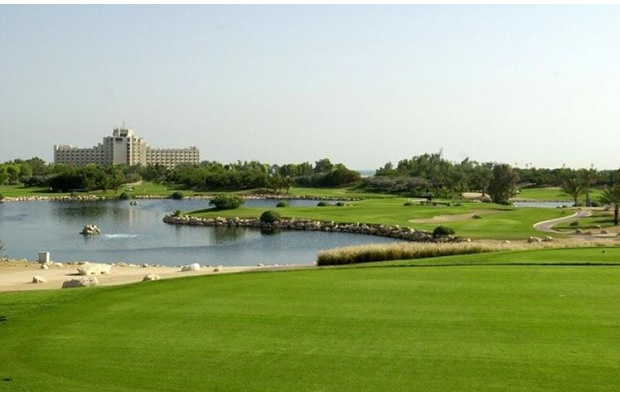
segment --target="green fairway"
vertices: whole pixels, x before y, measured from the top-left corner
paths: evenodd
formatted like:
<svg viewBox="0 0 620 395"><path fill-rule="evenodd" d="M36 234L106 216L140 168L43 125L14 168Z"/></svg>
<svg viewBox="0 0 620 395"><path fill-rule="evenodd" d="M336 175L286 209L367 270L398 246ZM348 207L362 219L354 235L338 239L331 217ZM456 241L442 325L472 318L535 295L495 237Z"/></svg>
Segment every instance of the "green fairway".
<svg viewBox="0 0 620 395"><path fill-rule="evenodd" d="M522 239L531 236L544 236L545 233L534 230L533 225L538 222L572 214L572 209L518 208L486 203L465 203L448 207L442 206L404 206L405 199L386 198L384 199L372 199L351 203L345 207L289 207L276 209L285 217L342 222L353 222L407 226L417 229L431 231L438 225L445 225L453 228L459 236L481 239ZM209 217L258 217L266 209L242 207L238 209L221 211L209 209L194 212L188 214ZM449 216L472 214L456 220ZM479 213L481 218L477 219L472 218L475 213ZM432 219L437 216L448 216L444 219Z"/></svg>
<svg viewBox="0 0 620 395"><path fill-rule="evenodd" d="M188 278L110 288L0 294L0 312L10 319L0 325L0 391L193 391L547 391L617 391L620 381L617 372L620 361L617 339L620 304L620 267L614 266L473 266L373 267L253 273ZM507 262L535 259L532 255L518 252L447 258ZM535 251L553 261L578 256L581 252ZM583 256L596 256L596 249L588 249Z"/></svg>
<svg viewBox="0 0 620 395"><path fill-rule="evenodd" d="M90 195L109 197L118 197L121 193L126 191L133 195L145 195L166 197L176 191L181 191L186 196L190 196L211 195L219 193L232 193L242 195L264 194L267 191L260 191L255 189L237 190L228 190L214 189L197 191L188 189L181 185L156 184L151 182L143 182L138 185L127 185L120 188L115 192L111 190L106 192L102 191L92 191ZM362 189L351 187L327 188L313 188L291 187L287 195L283 190L276 193L286 195L291 198L302 196L349 199L354 198L358 199L394 197L393 195L377 193L367 192ZM48 188L42 187L27 187L21 185L0 185L0 193L6 197L41 196L68 195L65 193L51 193ZM86 192L79 192L78 195L86 195ZM267 192L273 194L275 192Z"/></svg>
<svg viewBox="0 0 620 395"><path fill-rule="evenodd" d="M577 229L586 230L591 230L601 228L608 228L614 226L613 219L613 212L593 211L592 216L588 217L580 218L577 221L579 225L571 225L571 223L576 221L570 221L564 222L554 226L553 229L560 231L573 231Z"/></svg>
<svg viewBox="0 0 620 395"><path fill-rule="evenodd" d="M580 247L578 248L554 248L538 250L511 251L493 252L464 255L443 256L441 257L391 261L351 265L355 267L382 266L430 266L479 265L515 264L560 265L575 264L586 265L611 264L620 266L620 247Z"/></svg>

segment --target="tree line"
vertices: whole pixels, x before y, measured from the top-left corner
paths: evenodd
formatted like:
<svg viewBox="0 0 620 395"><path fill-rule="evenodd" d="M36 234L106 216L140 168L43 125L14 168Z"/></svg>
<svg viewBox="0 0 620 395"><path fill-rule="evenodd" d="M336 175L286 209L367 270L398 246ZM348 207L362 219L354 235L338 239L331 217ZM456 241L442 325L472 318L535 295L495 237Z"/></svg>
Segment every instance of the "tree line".
<svg viewBox="0 0 620 395"><path fill-rule="evenodd" d="M75 166L59 164L48 164L38 158L26 160L16 160L0 164L0 184L23 184L27 186L47 187L56 192L106 190L116 190L125 183L135 182L143 180L161 184L183 185L187 188L199 190L222 189L249 189L264 188L274 190L288 190L293 186L316 187L334 187L360 183L361 177L359 173L349 169L343 164L334 164L328 159L322 159L312 164L308 162L280 165L263 163L256 161L239 161L235 163L227 164L211 161L206 161L199 164L185 164L170 168L161 165L135 166L110 165L102 166L92 164L84 166Z"/></svg>
<svg viewBox="0 0 620 395"><path fill-rule="evenodd" d="M477 192L490 195L493 201L500 203L515 195L519 186L552 186L561 188L574 198L577 205L580 196L585 195L587 205L591 205L590 193L591 189L618 185L620 181L620 170L574 169L564 167L555 169L539 168L520 168L493 162L478 162L468 159L458 162L446 160L439 151L438 153L425 154L402 160L395 166L390 162L376 170L375 176L364 180L365 188L379 192L402 193L414 196L422 196L428 194L441 197L454 197L466 192Z"/></svg>

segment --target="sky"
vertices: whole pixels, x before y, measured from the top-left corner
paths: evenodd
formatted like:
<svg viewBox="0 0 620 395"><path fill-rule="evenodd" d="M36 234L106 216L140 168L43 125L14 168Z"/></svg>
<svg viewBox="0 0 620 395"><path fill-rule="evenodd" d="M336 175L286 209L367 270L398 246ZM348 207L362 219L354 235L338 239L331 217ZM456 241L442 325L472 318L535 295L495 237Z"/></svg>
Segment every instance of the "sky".
<svg viewBox="0 0 620 395"><path fill-rule="evenodd" d="M52 161L54 143L91 147L124 121L152 146L164 148L200 147L202 160L220 161L257 160L272 163L313 161L326 157L355 169L374 169L385 163L441 150L447 159L503 162L519 166L620 168L620 5L572 6L443 5L357 6L284 5L120 6L0 6L0 161L37 156Z"/></svg>

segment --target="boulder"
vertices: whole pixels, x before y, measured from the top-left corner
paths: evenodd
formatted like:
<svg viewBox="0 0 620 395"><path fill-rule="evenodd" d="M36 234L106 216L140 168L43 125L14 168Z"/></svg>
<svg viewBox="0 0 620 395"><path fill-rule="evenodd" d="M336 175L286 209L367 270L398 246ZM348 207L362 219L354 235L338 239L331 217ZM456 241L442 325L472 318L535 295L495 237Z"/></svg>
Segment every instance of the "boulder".
<svg viewBox="0 0 620 395"><path fill-rule="evenodd" d="M47 281L46 279L40 276L34 276L32 280L32 283L46 283Z"/></svg>
<svg viewBox="0 0 620 395"><path fill-rule="evenodd" d="M196 263L191 264L182 266L181 270L182 272L191 271L199 271L201 268L200 264Z"/></svg>
<svg viewBox="0 0 620 395"><path fill-rule="evenodd" d="M46 264L42 264L40 267L40 269L48 270L49 268L50 267Z"/></svg>
<svg viewBox="0 0 620 395"><path fill-rule="evenodd" d="M535 243L540 242L543 240L537 237L530 236L527 241L529 243Z"/></svg>
<svg viewBox="0 0 620 395"><path fill-rule="evenodd" d="M554 238L551 236L547 236L543 238L544 243L545 242L549 242L554 241Z"/></svg>
<svg viewBox="0 0 620 395"><path fill-rule="evenodd" d="M608 231L604 229L600 231L600 234L608 234Z"/></svg>
<svg viewBox="0 0 620 395"><path fill-rule="evenodd" d="M99 284L97 278L95 277L81 277L83 278L78 278L69 280L64 282L62 286L62 288L70 288L89 287L96 286Z"/></svg>
<svg viewBox="0 0 620 395"><path fill-rule="evenodd" d="M86 225L85 225L80 233L80 234L85 235L99 235L101 232L99 228L96 225L88 224Z"/></svg>
<svg viewBox="0 0 620 395"><path fill-rule="evenodd" d="M85 264L78 266L77 270L80 275L89 276L89 275L108 274L111 270L112 266L107 264L101 264L85 263Z"/></svg>
<svg viewBox="0 0 620 395"><path fill-rule="evenodd" d="M143 278L143 282L150 281L155 281L160 280L160 276L157 274L148 274Z"/></svg>

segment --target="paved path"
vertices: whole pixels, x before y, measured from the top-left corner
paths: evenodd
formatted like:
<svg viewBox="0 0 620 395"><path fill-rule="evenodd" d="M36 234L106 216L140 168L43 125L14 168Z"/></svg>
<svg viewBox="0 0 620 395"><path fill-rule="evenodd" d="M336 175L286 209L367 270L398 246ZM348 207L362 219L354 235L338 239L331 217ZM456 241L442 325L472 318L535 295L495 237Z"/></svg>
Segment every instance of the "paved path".
<svg viewBox="0 0 620 395"><path fill-rule="evenodd" d="M534 224L533 227L537 230L545 232L554 233L565 233L567 232L562 232L552 229L552 227L560 223L575 219L587 217L591 216L593 214L589 211L585 210L581 210L569 216L544 221Z"/></svg>

